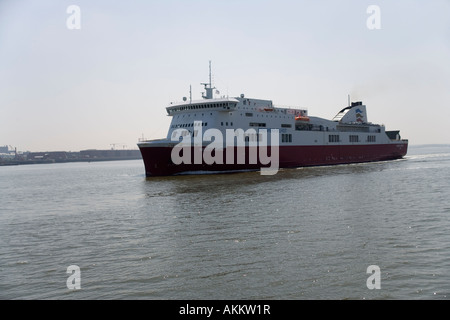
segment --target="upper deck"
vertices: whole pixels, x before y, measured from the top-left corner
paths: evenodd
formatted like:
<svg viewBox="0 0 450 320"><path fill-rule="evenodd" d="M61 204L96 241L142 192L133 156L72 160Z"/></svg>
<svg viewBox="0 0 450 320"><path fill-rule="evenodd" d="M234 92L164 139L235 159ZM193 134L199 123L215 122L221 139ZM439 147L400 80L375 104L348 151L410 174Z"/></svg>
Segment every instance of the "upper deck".
<svg viewBox="0 0 450 320"><path fill-rule="evenodd" d="M197 100L196 101L186 102L171 104L166 110L169 116L172 116L179 113L183 113L191 111L211 110L220 111L227 111L234 110L239 102L237 99L231 98L221 98L217 99Z"/></svg>
<svg viewBox="0 0 450 320"><path fill-rule="evenodd" d="M291 115L296 116L300 115L303 116L307 116L307 109L284 107L275 107L271 100L256 99L252 98L247 98L241 95L241 97L229 98L216 98L186 102L171 103L166 109L168 115L171 116L193 112L212 111L221 111L228 112L240 110L246 110L250 112L254 112Z"/></svg>

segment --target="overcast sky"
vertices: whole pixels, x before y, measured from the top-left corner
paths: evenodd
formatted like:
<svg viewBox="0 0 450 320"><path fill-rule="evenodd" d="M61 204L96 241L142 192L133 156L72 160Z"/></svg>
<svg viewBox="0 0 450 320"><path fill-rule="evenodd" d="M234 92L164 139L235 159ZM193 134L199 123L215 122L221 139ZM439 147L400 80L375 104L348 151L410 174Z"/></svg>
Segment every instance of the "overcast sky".
<svg viewBox="0 0 450 320"><path fill-rule="evenodd" d="M363 101L367 106L369 121L386 125L387 130L401 129L402 137L410 139L410 144L450 143L450 0L369 1L357 0L286 1L240 0L165 1L47 0L0 0L0 145L10 145L24 151L76 151L90 148L108 149L115 143L117 148L134 148L141 135L148 139L165 137L170 121L164 108L172 101L181 101L183 96L188 96L191 84L194 99L200 99L203 88L199 83L208 81L208 61L212 60L213 82L222 95L237 96L243 93L248 97L272 100L275 105L308 108L309 114L330 119L347 104L348 93L353 101ZM366 12L370 4L380 8L379 29L367 28L368 19L374 26L374 12ZM80 7L79 29L70 29L67 24L74 26L75 17L66 10L71 4Z"/></svg>

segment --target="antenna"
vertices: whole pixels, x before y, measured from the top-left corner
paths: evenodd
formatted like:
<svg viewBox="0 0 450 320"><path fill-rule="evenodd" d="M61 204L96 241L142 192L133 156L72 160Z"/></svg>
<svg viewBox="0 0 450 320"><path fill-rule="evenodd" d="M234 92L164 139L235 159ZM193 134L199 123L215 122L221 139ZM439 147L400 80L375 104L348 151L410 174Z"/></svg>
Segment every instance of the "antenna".
<svg viewBox="0 0 450 320"><path fill-rule="evenodd" d="M351 104L350 99L350 94L348 94L348 106L352 105Z"/></svg>
<svg viewBox="0 0 450 320"><path fill-rule="evenodd" d="M209 61L209 83L200 83L205 86L206 94L202 94L202 97L205 99L213 99L213 90L216 89L212 87L211 67L211 61Z"/></svg>
<svg viewBox="0 0 450 320"><path fill-rule="evenodd" d="M211 89L212 83L211 68L211 59L209 62L209 85Z"/></svg>
<svg viewBox="0 0 450 320"><path fill-rule="evenodd" d="M192 87L190 84L190 103L192 103Z"/></svg>

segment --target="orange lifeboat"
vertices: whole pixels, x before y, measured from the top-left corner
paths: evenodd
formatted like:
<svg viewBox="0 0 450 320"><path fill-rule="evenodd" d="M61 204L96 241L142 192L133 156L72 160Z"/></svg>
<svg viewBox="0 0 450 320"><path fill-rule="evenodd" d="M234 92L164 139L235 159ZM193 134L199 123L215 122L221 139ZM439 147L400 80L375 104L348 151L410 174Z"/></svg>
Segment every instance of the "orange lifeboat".
<svg viewBox="0 0 450 320"><path fill-rule="evenodd" d="M297 121L308 121L310 120L309 117L305 116L296 116L295 119Z"/></svg>

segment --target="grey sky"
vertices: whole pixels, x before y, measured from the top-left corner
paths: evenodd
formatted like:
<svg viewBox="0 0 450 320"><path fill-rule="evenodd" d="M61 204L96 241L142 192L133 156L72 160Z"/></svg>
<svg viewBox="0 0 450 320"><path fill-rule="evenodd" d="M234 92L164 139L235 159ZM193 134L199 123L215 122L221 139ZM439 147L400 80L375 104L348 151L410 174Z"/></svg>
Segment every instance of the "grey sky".
<svg viewBox="0 0 450 320"><path fill-rule="evenodd" d="M209 59L213 65L213 83L222 95L237 96L242 93L249 97L273 100L276 105L308 108L310 115L332 118L347 102L347 94L354 100L362 100L367 106L369 121L386 125L387 129L401 129L402 137L410 139L411 144L450 143L450 1L439 0L377 1L284 1L207 0L201 1L90 1L38 0L11 1L0 0L0 145L12 145L21 150L78 150L90 148L105 149L116 143L135 149L138 137L156 138L165 137L170 120L164 109L172 101L179 101L193 89L193 98L201 98L201 82L207 81ZM78 5L81 10L81 30L69 30L66 25L69 15L66 10L69 5ZM369 30L365 24L370 15L366 11L369 5L377 5L381 10L381 30Z"/></svg>

